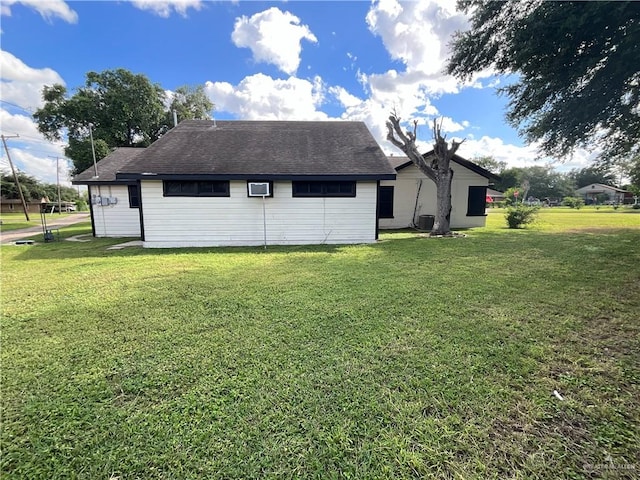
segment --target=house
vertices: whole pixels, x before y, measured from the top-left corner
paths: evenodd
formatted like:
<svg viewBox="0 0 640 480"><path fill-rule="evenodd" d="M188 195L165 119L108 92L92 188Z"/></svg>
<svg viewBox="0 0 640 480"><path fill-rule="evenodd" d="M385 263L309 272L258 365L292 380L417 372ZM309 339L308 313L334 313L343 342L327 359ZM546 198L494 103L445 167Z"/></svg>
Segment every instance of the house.
<svg viewBox="0 0 640 480"><path fill-rule="evenodd" d="M612 186L596 183L594 183L575 190L575 195L583 198L586 204L608 203L615 204L633 203L633 193Z"/></svg>
<svg viewBox="0 0 640 480"><path fill-rule="evenodd" d="M144 247L218 246L276 244L369 243L377 239L378 226L377 203L379 182L394 180L395 171L363 122L223 121L190 120L182 122L146 149L118 149L97 164L97 177L93 167L76 176L71 183L88 185L94 236L132 236L142 238Z"/></svg>
<svg viewBox="0 0 640 480"><path fill-rule="evenodd" d="M418 227L420 216L436 214L436 188L434 182L427 177L406 157L395 157L388 157L396 172L396 179L380 181L380 228L390 229L395 228ZM491 172L455 154L451 162L451 167L454 173L452 183L452 207L450 223L452 228L484 227L486 220L486 202L489 180L496 178ZM428 160L435 156L431 150L423 155Z"/></svg>
<svg viewBox="0 0 640 480"><path fill-rule="evenodd" d="M143 152L144 148L131 148L123 147L116 150L95 164L99 175L95 176L96 170L93 166L77 175L72 180L73 184L87 185L93 236L99 237L141 237L141 221L139 207L139 190L138 183L134 180L122 180L116 178L117 172L125 165Z"/></svg>
<svg viewBox="0 0 640 480"><path fill-rule="evenodd" d="M0 197L0 213L23 213L24 211L23 205L21 199L9 199L4 197ZM41 206L42 202L47 200L43 199L39 201L29 200L25 200L26 208L28 213L35 213L39 214L41 210Z"/></svg>
<svg viewBox="0 0 640 480"><path fill-rule="evenodd" d="M491 188L487 188L487 201L494 204L500 202L504 202L505 198L504 192L501 192L497 190L495 190Z"/></svg>

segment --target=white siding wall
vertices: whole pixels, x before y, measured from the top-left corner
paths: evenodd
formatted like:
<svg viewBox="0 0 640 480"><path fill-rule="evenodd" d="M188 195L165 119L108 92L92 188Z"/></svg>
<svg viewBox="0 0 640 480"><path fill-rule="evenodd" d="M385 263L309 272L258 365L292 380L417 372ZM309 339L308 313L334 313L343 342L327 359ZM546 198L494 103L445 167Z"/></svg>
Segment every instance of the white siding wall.
<svg viewBox="0 0 640 480"><path fill-rule="evenodd" d="M379 182L381 186L394 186L394 218L380 219L379 223L380 229L406 228L411 226L414 218L414 208L416 224L419 215L435 215L436 209L436 190L435 183L423 175L415 165L411 165L397 172L397 180L387 180ZM451 165L454 173L452 184L452 203L451 228L464 228L484 226L487 218L483 216L467 216L469 186L488 186L488 179L452 161Z"/></svg>
<svg viewBox="0 0 640 480"><path fill-rule="evenodd" d="M106 186L90 186L90 195L99 195L117 198L117 204L108 206L92 205L93 213L93 220L96 237L140 237L141 233L140 225L139 208L129 208L128 189L126 185L112 185Z"/></svg>
<svg viewBox="0 0 640 480"><path fill-rule="evenodd" d="M142 181L142 196L145 238L144 247L221 246L263 245L264 241L263 222L263 198L247 198L247 181L230 181L230 197L164 197L162 181ZM375 241L376 227L376 182L357 182L356 198L308 198L292 197L291 181L274 182L274 196L266 199L266 215L267 243L272 245L336 243L370 243Z"/></svg>

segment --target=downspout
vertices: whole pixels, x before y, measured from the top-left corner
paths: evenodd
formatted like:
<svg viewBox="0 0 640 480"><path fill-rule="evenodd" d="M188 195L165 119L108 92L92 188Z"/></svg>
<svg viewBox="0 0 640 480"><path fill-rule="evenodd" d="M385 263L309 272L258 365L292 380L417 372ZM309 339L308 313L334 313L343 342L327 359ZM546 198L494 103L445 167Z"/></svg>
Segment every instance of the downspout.
<svg viewBox="0 0 640 480"><path fill-rule="evenodd" d="M378 180L376 184L376 210L375 214L376 218L375 233L375 240L379 240L379 206L380 184L380 180Z"/></svg>
<svg viewBox="0 0 640 480"><path fill-rule="evenodd" d="M96 237L94 212L92 200L91 185L87 185L88 189L88 200L90 212L91 223L92 235L94 238Z"/></svg>
<svg viewBox="0 0 640 480"><path fill-rule="evenodd" d="M145 241L144 221L143 210L143 203L141 187L141 181L137 179L137 184L139 203L139 215L140 227L141 241Z"/></svg>
<svg viewBox="0 0 640 480"><path fill-rule="evenodd" d="M423 183L423 179L419 179L418 183L418 187L415 201L414 210L412 220L412 227L415 228L417 227L416 220L416 213L417 215L419 197L421 189Z"/></svg>

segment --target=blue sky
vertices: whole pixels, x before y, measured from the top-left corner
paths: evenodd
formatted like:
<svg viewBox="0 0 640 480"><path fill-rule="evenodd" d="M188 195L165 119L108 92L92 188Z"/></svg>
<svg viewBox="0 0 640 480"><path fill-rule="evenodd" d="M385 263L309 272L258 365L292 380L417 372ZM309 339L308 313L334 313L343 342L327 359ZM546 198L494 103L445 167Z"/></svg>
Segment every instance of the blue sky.
<svg viewBox="0 0 640 480"><path fill-rule="evenodd" d="M444 117L443 124L450 137L467 139L458 153L467 158L488 154L513 166L543 164L551 159L540 159L534 146L526 146L504 119L505 100L496 95L496 88L507 81L487 71L464 84L443 73L451 33L467 27L467 19L449 0L400 2L395 0L338 2L306 1L270 2L218 2L194 0L80 1L2 0L1 19L0 127L4 136L19 134L21 138L9 140L11 157L18 168L46 182L56 182L56 156L63 156L63 145L47 142L38 132L29 114L42 105L40 95L43 86L62 82L71 92L83 84L86 72L122 68L143 74L170 93L179 86L203 84L215 106L216 119L364 120L386 153L401 154L385 140L385 119L394 107L404 120L418 119L420 139L427 150L432 137L428 126L434 117ZM584 152L577 152L572 160L561 165L560 169L585 166L589 156ZM60 177L68 184L68 173L63 167ZM4 150L1 159L2 169L8 166Z"/></svg>

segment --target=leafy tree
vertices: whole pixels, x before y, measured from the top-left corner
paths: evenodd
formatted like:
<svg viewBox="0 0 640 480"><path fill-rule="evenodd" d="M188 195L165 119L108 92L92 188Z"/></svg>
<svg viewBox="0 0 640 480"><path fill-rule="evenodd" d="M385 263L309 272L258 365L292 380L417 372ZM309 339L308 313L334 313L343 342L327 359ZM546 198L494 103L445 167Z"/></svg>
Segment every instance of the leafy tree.
<svg viewBox="0 0 640 480"><path fill-rule="evenodd" d="M481 156L470 159L472 162L493 173L499 175L507 168L507 163L503 161L499 161L495 159L491 156Z"/></svg>
<svg viewBox="0 0 640 480"><path fill-rule="evenodd" d="M21 172L16 172L24 197L26 201L39 201L45 194L44 186L34 177ZM0 178L2 195L4 198L11 199L20 199L19 191L12 174L2 173Z"/></svg>
<svg viewBox="0 0 640 480"><path fill-rule="evenodd" d="M202 85L196 86L180 86L173 94L173 98L167 114L172 116L166 120L166 124L173 126L173 112L175 110L179 121L190 119L205 119L209 118L209 114L214 106L207 96Z"/></svg>
<svg viewBox="0 0 640 480"><path fill-rule="evenodd" d="M505 203L508 205L515 205L518 200L523 200L521 199L522 191L522 187L513 186L506 189L503 194L504 195ZM518 195L515 194L516 190L518 193Z"/></svg>
<svg viewBox="0 0 640 480"><path fill-rule="evenodd" d="M52 201L57 200L57 185L53 184L42 183L34 177L21 172L16 172L26 201L40 201L44 196ZM12 174L2 173L1 178L1 183L2 197L9 199L19 199L19 193L14 178ZM78 193L76 189L65 186L60 186L61 201L76 201L78 198Z"/></svg>
<svg viewBox="0 0 640 480"><path fill-rule="evenodd" d="M447 72L463 79L483 70L492 69L503 74L516 74L516 81L500 90L509 100L507 119L530 142L539 141L543 151L552 156L565 157L577 147L602 147L603 157L626 158L640 152L640 116L637 111L640 100L640 74L638 68L640 53L640 2L581 2L577 1L549 2L537 0L509 1L458 0L458 8L471 15L471 30L455 33L452 44L452 53L447 68Z"/></svg>
<svg viewBox="0 0 640 480"><path fill-rule="evenodd" d="M434 120L433 128L434 148L435 159L425 158L418 150L416 145L417 131L417 122L414 121L413 131L403 132L400 123L400 119L394 112L387 121L387 139L395 146L405 153L410 160L430 179L436 184L436 212L434 225L429 235L451 235L450 220L452 207L451 198L451 189L453 174L450 164L452 158L464 140L460 142L452 140L450 146L441 132L441 126Z"/></svg>
<svg viewBox="0 0 640 480"><path fill-rule="evenodd" d="M76 202L79 198L77 190L71 187L60 185L60 200L64 202ZM58 195L58 188L56 184L44 184L43 188L45 196L52 202L57 201Z"/></svg>
<svg viewBox="0 0 640 480"><path fill-rule="evenodd" d="M631 191L636 191L640 190L640 155L631 162L628 174L631 183L630 187L634 190Z"/></svg>
<svg viewBox="0 0 640 480"><path fill-rule="evenodd" d="M160 86L151 82L146 76L121 69L99 72L87 72L85 85L70 96L63 85L45 86L43 90L44 106L36 111L33 116L41 133L50 140L61 140L66 133L69 142L64 154L73 160L75 174L91 166L93 162L93 155L91 151L90 134L93 135L97 161L107 155L113 147L146 147L173 126L171 109L176 109L183 118L206 118L213 105L206 96L202 87L182 87L178 89L169 108L165 107L167 95Z"/></svg>
<svg viewBox="0 0 640 480"><path fill-rule="evenodd" d="M519 185L523 176L521 168L517 167L514 167L503 170L500 174L500 179L496 181L495 186L496 189L503 192L507 191L509 188L513 188Z"/></svg>
<svg viewBox="0 0 640 480"><path fill-rule="evenodd" d="M569 176L556 171L552 168L548 166L534 166L530 167L514 167L503 171L500 175L500 179L496 184L496 188L502 191L506 191L517 186L521 195L527 190L527 196L543 199L546 198L560 198L572 194L575 188L574 180ZM528 188L522 188L524 184L528 184Z"/></svg>
<svg viewBox="0 0 640 480"><path fill-rule="evenodd" d="M572 179L577 189L594 183L598 183L606 185L615 185L615 179L613 174L610 170L610 167L606 165L596 165L580 169L574 169L569 172L568 176Z"/></svg>
<svg viewBox="0 0 640 480"><path fill-rule="evenodd" d="M93 155L91 142L89 138L79 138L69 137L67 146L65 148L65 156L73 160L74 167L72 173L77 174L93 166ZM94 140L94 146L96 162L108 155L111 150L105 140L99 138Z"/></svg>

